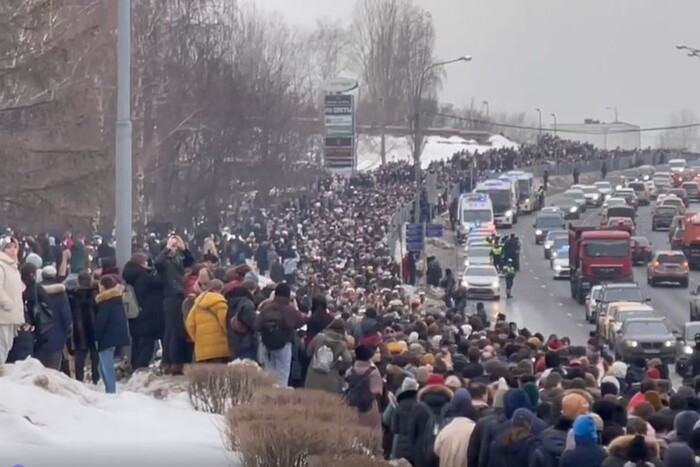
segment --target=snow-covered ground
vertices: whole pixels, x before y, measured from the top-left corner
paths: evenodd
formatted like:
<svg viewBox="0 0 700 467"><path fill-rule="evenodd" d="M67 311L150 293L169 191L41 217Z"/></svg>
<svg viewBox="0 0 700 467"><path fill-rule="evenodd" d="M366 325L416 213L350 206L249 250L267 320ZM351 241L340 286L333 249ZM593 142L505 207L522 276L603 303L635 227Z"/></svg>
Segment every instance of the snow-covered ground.
<svg viewBox="0 0 700 467"><path fill-rule="evenodd" d="M471 153L482 153L492 149L499 149L505 147L517 148L519 145L500 135L492 135L489 139L490 145L480 145L476 141L454 136L448 138L436 136L427 136L421 158L421 164L424 169L432 162L449 159L457 152L464 150ZM357 166L359 171L367 171L378 167L381 161L380 154L380 137L376 136L359 135L357 151ZM386 136L386 144L387 162L412 161L412 149L409 137L402 137Z"/></svg>
<svg viewBox="0 0 700 467"><path fill-rule="evenodd" d="M28 360L17 364L3 366L0 378L0 466L55 467L86 465L97 467L114 467L128 465L168 465L174 467L198 465L220 467L236 465L234 454L225 450L220 431L224 423L223 417L193 411L184 392L171 393L164 401L120 387L121 392L116 395L108 395L69 378L61 373L45 369L37 360ZM138 380L127 386L139 391Z"/></svg>

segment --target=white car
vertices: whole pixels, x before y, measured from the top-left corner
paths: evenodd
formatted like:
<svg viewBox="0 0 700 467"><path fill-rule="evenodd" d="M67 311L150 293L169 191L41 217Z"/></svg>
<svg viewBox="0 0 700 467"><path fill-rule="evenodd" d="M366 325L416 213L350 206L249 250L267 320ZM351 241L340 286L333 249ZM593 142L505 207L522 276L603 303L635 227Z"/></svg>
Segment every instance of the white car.
<svg viewBox="0 0 700 467"><path fill-rule="evenodd" d="M569 263L569 259L568 255L559 254L551 259L551 267L553 271L553 277L555 280L560 279L566 279L570 278L571 272Z"/></svg>
<svg viewBox="0 0 700 467"><path fill-rule="evenodd" d="M492 265L491 252L490 246L475 246L470 248L467 255L465 259L465 267L473 266Z"/></svg>
<svg viewBox="0 0 700 467"><path fill-rule="evenodd" d="M585 308L585 318L587 322L591 323L595 323L596 317L596 311L597 302L600 298L603 287L602 285L596 285L591 288L590 294L586 297Z"/></svg>
<svg viewBox="0 0 700 467"><path fill-rule="evenodd" d="M547 213L559 214L557 215L563 216L563 212L561 208L557 206L549 206L547 207L543 207L539 212L544 214Z"/></svg>
<svg viewBox="0 0 700 467"><path fill-rule="evenodd" d="M597 188L593 185L587 185L581 187L581 192L582 190L585 196L586 203L590 206L596 207L601 206L603 200L603 196L599 192Z"/></svg>
<svg viewBox="0 0 700 467"><path fill-rule="evenodd" d="M605 200L603 204L603 208L604 210L614 206L624 206L628 204L624 198L612 197L611 197L606 200Z"/></svg>
<svg viewBox="0 0 700 467"><path fill-rule="evenodd" d="M612 194L613 190L612 184L608 181L598 181L593 184L604 199L608 197Z"/></svg>
<svg viewBox="0 0 700 467"><path fill-rule="evenodd" d="M472 248L479 247L488 246L490 249L490 245L487 240L489 238L486 236L482 237L480 236L478 237L472 237L468 238L467 242L465 243L464 248L465 253L468 253Z"/></svg>
<svg viewBox="0 0 700 467"><path fill-rule="evenodd" d="M648 191L649 191L650 199L656 199L656 198L658 194L658 190L653 180L649 180L644 182L646 186Z"/></svg>
<svg viewBox="0 0 700 467"><path fill-rule="evenodd" d="M500 299L500 278L495 266L479 266L469 265L465 270L462 279L462 285L466 291L467 298L484 299L492 299L496 300Z"/></svg>

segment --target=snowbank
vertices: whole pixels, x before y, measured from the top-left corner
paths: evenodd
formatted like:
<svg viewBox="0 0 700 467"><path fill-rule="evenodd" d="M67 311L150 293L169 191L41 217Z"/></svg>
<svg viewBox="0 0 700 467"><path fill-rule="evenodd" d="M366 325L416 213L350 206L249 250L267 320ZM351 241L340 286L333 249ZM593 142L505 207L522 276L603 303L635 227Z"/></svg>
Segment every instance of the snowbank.
<svg viewBox="0 0 700 467"><path fill-rule="evenodd" d="M489 145L481 145L473 140L468 140L455 135L448 138L436 136L427 136L422 154L421 163L424 169L433 161L450 159L457 152L465 150L470 153L482 153L492 149L498 149L506 147L517 148L519 145L500 135L492 135L489 139ZM367 171L378 167L381 161L380 152L380 137L375 136L359 135L357 151L357 166L359 171ZM412 152L410 138L402 137L386 136L386 153L388 162L403 161L412 161Z"/></svg>
<svg viewBox="0 0 700 467"><path fill-rule="evenodd" d="M57 467L81 465L104 467L131 465L169 465L175 467L201 464L213 467L235 465L235 455L226 451L219 430L224 424L223 417L196 412L190 407L186 394L182 393L165 400L158 400L146 395L124 390L115 396L100 393L58 372L45 369L37 360L29 360L4 367L4 374L0 378L0 465L22 465L34 467Z"/></svg>

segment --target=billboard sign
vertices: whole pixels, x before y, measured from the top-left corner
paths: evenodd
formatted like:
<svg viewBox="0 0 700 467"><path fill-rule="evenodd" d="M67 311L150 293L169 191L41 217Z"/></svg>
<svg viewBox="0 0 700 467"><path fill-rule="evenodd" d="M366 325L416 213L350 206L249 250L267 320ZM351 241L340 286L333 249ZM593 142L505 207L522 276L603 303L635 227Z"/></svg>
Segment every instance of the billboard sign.
<svg viewBox="0 0 700 467"><path fill-rule="evenodd" d="M353 110L354 100L353 95L343 94L327 94L324 100L324 155L325 165L328 169L342 171L352 171L355 166L355 131Z"/></svg>

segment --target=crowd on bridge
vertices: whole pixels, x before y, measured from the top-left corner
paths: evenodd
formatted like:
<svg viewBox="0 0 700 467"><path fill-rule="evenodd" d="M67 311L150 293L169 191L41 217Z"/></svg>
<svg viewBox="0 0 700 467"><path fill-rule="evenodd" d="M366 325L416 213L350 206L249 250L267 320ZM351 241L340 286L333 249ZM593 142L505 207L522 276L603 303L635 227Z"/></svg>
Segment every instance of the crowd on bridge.
<svg viewBox="0 0 700 467"><path fill-rule="evenodd" d="M118 268L109 242L52 233L33 238L10 231L0 240L0 361L10 363L32 356L47 366L81 380L102 381L107 392L117 392L116 366L121 361L135 369L157 366L160 372L177 375L186 364L228 362L236 358L256 361L276 376L279 386L318 389L340 394L357 410L361 423L383 433L385 457L406 460L417 467L584 466L652 465L695 466L700 449L700 401L695 387L670 388L666 366L654 361L615 362L603 350L595 333L587 343L573 343L563 335L545 335L509 322L505 314L489 315L482 303L435 299L406 285L416 274L416 258L409 254L404 269L412 268L413 276L404 274L390 241L394 212L412 201L415 190L413 169L405 164L394 164L344 180L332 177L321 179L314 189L300 190L295 197L261 208L250 202L227 228L186 233L174 229L136 244L132 258L122 269ZM449 162L431 165L441 182L437 203L421 202L423 212L432 203L438 213L449 204L449 189L457 168ZM457 276L433 264L432 280L450 297L458 291ZM524 166L533 162L525 155L517 154Z"/></svg>
<svg viewBox="0 0 700 467"><path fill-rule="evenodd" d="M589 143L565 139L549 134L542 134L537 138L536 142L523 144L516 148L506 147L488 150L473 156L467 152L456 153L451 162L453 165L460 164L466 172L470 170L473 157L476 162L476 170L483 172L493 171L498 172L537 166L555 165L559 163L586 163L596 161L607 161L611 166L614 159L649 153L653 154L652 158L657 164L661 164L670 159L673 152L665 150L653 149L644 149L628 150L617 148L608 150L599 148Z"/></svg>

